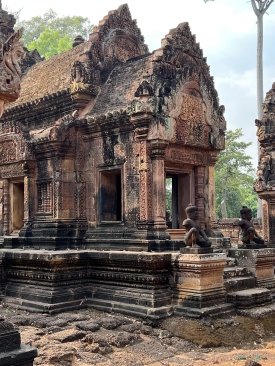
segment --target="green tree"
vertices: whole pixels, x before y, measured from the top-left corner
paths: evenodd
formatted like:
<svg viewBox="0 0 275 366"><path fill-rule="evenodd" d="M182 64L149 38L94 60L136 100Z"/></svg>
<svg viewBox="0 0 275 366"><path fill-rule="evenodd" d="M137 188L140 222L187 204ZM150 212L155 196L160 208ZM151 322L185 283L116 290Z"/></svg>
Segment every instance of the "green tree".
<svg viewBox="0 0 275 366"><path fill-rule="evenodd" d="M216 208L216 213L217 217L227 218L228 217L239 217L239 211L243 204L251 208L254 216L257 214L257 195L252 188L255 178L255 174L252 163L252 158L244 152L251 144L239 140L243 135L241 127L234 131L228 130L226 134L225 150L220 152L215 168Z"/></svg>
<svg viewBox="0 0 275 366"><path fill-rule="evenodd" d="M46 28L42 33L38 39L33 41L28 44L28 49L31 50L37 49L40 55L48 59L54 55L67 50L71 48L72 44L71 38L67 34L62 38L59 31Z"/></svg>
<svg viewBox="0 0 275 366"><path fill-rule="evenodd" d="M47 58L51 57L56 54L71 48L74 39L77 35L81 35L84 39L88 39L88 35L92 30L93 26L88 19L80 16L68 16L58 17L56 12L50 9L42 16L38 16L34 17L29 20L24 20L17 22L17 27L23 27L24 29L22 40L25 46L30 50L36 48L41 55Z"/></svg>

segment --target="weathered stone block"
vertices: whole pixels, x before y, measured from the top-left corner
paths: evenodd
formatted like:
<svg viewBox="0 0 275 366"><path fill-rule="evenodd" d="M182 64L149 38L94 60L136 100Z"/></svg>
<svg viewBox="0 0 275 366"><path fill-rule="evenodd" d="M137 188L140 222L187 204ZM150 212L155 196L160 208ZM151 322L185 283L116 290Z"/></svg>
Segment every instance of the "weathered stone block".
<svg viewBox="0 0 275 366"><path fill-rule="evenodd" d="M271 248L265 248L263 249L229 249L228 253L230 257L234 257L236 261L238 266L245 267L255 276L256 280L256 287L264 287L271 290L273 294L275 290L274 263L275 263L275 249Z"/></svg>
<svg viewBox="0 0 275 366"><path fill-rule="evenodd" d="M225 303L225 291L223 281L223 272L226 262L226 258L224 254L217 253L213 254L172 254L172 261L174 276L174 300L176 304L175 311L182 313L186 312L186 315L195 316L197 308L197 316L203 316L205 307L205 313L209 314L212 310L215 314L214 308L217 312L221 311L219 307ZM230 305L226 307L230 310ZM194 309L189 311L189 307Z"/></svg>

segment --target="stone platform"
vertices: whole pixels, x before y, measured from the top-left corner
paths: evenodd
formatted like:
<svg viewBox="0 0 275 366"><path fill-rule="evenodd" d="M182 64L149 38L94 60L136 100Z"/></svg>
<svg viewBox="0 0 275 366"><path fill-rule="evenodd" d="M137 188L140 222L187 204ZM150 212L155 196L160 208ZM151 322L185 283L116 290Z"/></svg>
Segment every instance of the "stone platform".
<svg viewBox="0 0 275 366"><path fill-rule="evenodd" d="M51 314L86 307L90 307L109 312L118 312L129 315L154 319L164 318L174 313L191 317L216 316L246 307L258 306L262 304L269 304L272 300L274 285L273 265L275 258L274 249L230 249L230 254L240 266L225 270L226 255L222 253L203 253L187 248L180 250L184 253L176 252L106 251L100 250L68 250L0 249L0 270L2 267L2 301L8 305L24 310ZM241 292L249 289L252 293Z"/></svg>
<svg viewBox="0 0 275 366"><path fill-rule="evenodd" d="M161 318L171 314L171 306L172 294L169 284L171 261L171 253L160 253L112 251L74 250L61 251L10 249L1 250L5 263L5 271L8 278L4 299L5 304L26 310L53 313L89 306L108 311L116 311L142 317Z"/></svg>
<svg viewBox="0 0 275 366"><path fill-rule="evenodd" d="M249 289L228 293L227 296L227 301L233 304L238 309L245 309L252 308L256 306L260 306L267 305L272 303L272 297L271 293L268 289L264 288L251 288L253 289Z"/></svg>

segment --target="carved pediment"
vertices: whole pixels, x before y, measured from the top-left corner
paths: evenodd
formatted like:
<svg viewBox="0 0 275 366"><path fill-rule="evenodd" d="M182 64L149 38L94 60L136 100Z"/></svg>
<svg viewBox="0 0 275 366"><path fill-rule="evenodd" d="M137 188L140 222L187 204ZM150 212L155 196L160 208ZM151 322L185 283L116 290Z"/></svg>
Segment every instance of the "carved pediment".
<svg viewBox="0 0 275 366"><path fill-rule="evenodd" d="M78 61L72 66L72 81L76 82L80 81L84 83L88 83L98 85L105 82L108 76L112 70L117 64L125 62L132 58L148 53L148 48L144 43L144 39L139 28L138 28L135 20L132 20L127 4L121 6L116 10L111 12L95 27L85 48L85 52L80 56Z"/></svg>

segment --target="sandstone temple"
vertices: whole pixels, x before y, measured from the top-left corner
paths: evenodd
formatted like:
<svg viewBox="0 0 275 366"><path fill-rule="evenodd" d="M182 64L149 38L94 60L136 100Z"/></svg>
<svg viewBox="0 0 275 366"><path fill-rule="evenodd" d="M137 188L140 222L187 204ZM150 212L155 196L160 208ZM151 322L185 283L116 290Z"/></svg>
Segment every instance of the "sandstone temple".
<svg viewBox="0 0 275 366"><path fill-rule="evenodd" d="M171 31L162 41L160 49L150 54L140 30L132 19L127 4L115 11L111 11L94 29L87 42L78 36L70 50L24 69L20 99L8 105L3 115L0 139L0 180L1 210L0 214L5 247L15 248L22 247L56 249L80 248L159 251L173 248L166 222L165 197L165 182L167 177L172 177L173 193L172 229L179 229L185 217L184 209L192 201L200 208L200 220L208 227L214 216L214 180L213 169L217 155L224 146L224 132L226 125L223 115L224 107L219 105L218 96L206 60L187 23L183 23Z"/></svg>
<svg viewBox="0 0 275 366"><path fill-rule="evenodd" d="M212 314L231 313L235 307L239 309L272 303L275 290L274 269L275 255L273 249L265 248L230 250L231 260L227 259L224 251L213 252L212 248L196 253L186 253L184 236L187 219L185 208L191 203L196 207L201 228L210 233L215 217L214 167L218 154L224 147L225 117L205 57L187 23L181 23L164 37L158 50L149 52L137 23L132 19L127 5L123 5L103 18L86 41L81 37L76 37L71 49L44 61L36 51L26 51L20 64L23 73L20 97L6 105L1 119L0 142L0 264L2 299L6 304L22 309L49 313L89 306L102 310L113 311L156 319L175 313L197 317ZM172 215L168 223L166 212L166 179L172 180ZM236 269L224 269L229 261L245 266L244 277L235 285ZM243 292L248 288L254 288L247 294Z"/></svg>

